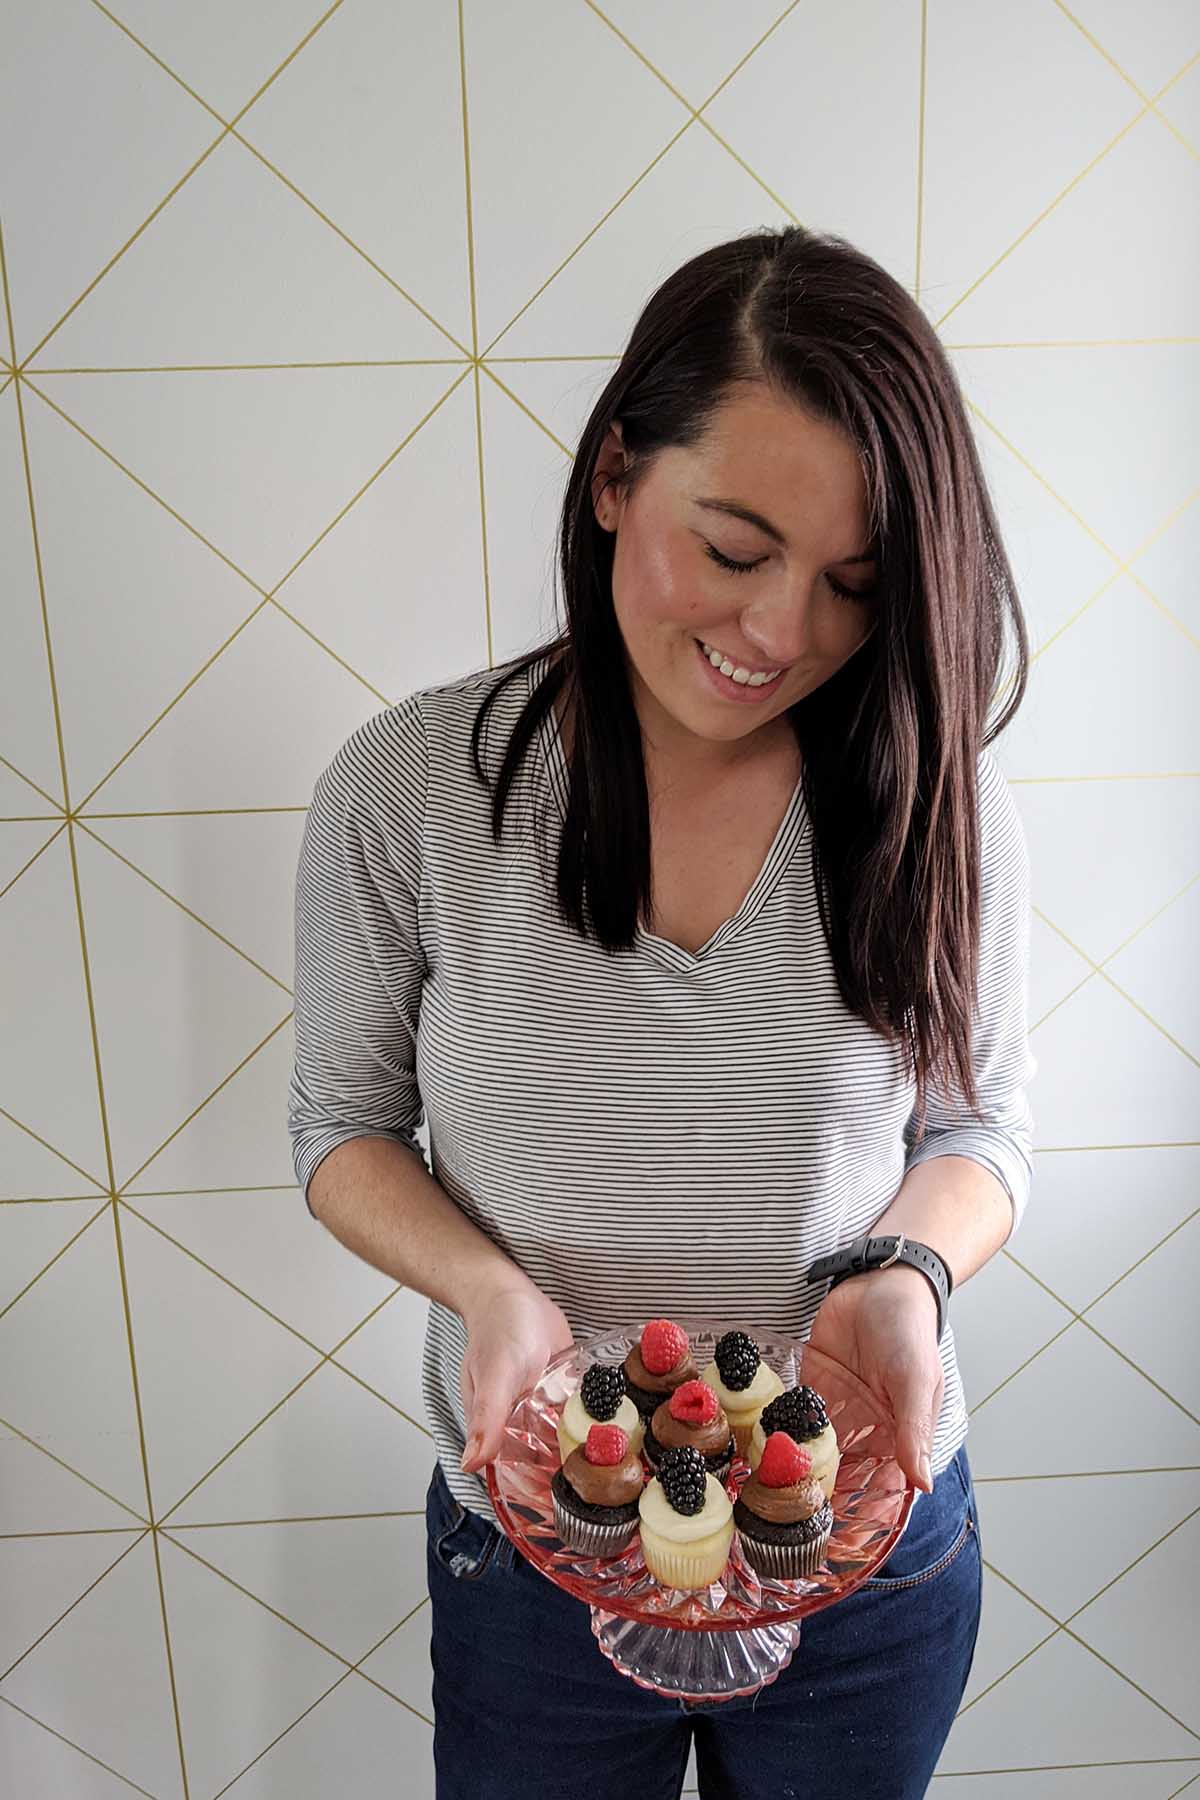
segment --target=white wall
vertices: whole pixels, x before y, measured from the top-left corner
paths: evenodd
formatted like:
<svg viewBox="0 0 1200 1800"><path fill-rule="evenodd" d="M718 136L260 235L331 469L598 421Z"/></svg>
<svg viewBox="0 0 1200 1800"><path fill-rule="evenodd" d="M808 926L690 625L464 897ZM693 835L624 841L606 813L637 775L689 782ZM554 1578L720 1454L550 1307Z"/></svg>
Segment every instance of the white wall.
<svg viewBox="0 0 1200 1800"><path fill-rule="evenodd" d="M1021 1234L956 1300L988 1576L978 1663L936 1787L959 1800L1173 1795L1200 1771L1194 1636L1200 1544L1197 1155L1200 1052L1196 336L1200 20L1185 1L847 0L782 7L781 0L463 0L470 184L455 0L344 0L321 24L315 3L9 0L0 61L0 197L6 312L0 380L0 947L8 1014L0 1061L0 1787L24 1800L115 1800L131 1791L290 1800L375 1794L413 1766L431 1792L421 1506L431 1455L416 1388L421 1309L310 1223L294 1188L282 1110L290 1053L291 886L304 809L317 772L358 721L415 688L504 658L549 628L554 520L571 441L650 287L696 249L789 216L854 239L919 294L961 374L1038 648L1030 702L1002 746L1034 856L1037 1184Z"/></svg>

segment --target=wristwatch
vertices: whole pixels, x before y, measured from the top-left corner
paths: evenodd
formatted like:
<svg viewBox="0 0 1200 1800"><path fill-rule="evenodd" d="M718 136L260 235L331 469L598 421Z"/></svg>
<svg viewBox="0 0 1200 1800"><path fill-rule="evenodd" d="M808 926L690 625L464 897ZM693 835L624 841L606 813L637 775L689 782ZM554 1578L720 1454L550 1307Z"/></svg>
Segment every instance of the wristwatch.
<svg viewBox="0 0 1200 1800"><path fill-rule="evenodd" d="M864 1234L845 1247L816 1259L807 1271L808 1281L817 1281L832 1277L831 1287L853 1275L902 1263L915 1267L928 1279L937 1300L937 1336L940 1343L946 1322L953 1279L947 1266L939 1254L923 1243L908 1238L902 1234L887 1236L872 1236Z"/></svg>

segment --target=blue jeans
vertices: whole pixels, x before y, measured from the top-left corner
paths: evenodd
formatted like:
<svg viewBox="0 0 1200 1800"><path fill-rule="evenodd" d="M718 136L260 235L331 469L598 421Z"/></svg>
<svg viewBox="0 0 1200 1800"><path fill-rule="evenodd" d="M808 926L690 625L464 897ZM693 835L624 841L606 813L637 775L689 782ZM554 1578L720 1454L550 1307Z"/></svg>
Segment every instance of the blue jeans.
<svg viewBox="0 0 1200 1800"><path fill-rule="evenodd" d="M973 1488L965 1444L914 1506L907 1529L878 1574L849 1597L805 1618L793 1660L775 1681L752 1698L698 1703L657 1697L613 1669L591 1635L589 1608L543 1577L485 1517L461 1507L436 1466L426 1506L438 1800L613 1800L677 1800L694 1737L700 1794L706 1800L781 1800L818 1795L824 1800L919 1800L925 1793L968 1679L981 1611L981 1554Z"/></svg>

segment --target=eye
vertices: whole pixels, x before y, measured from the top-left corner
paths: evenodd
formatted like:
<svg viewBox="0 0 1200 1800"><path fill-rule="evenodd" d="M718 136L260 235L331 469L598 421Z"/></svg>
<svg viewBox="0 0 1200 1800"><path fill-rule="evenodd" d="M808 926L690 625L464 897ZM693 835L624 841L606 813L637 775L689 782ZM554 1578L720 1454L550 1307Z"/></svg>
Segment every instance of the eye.
<svg viewBox="0 0 1200 1800"><path fill-rule="evenodd" d="M712 544L706 542L706 552L712 560L727 571L735 573L742 573L751 572L768 558L764 557L751 562L740 562L725 556Z"/></svg>
<svg viewBox="0 0 1200 1800"><path fill-rule="evenodd" d="M853 590L842 585L830 576L826 577L832 590L842 599L862 603L868 603L877 597L879 587L872 587L862 590Z"/></svg>
<svg viewBox="0 0 1200 1800"><path fill-rule="evenodd" d="M744 562L726 557L712 544L706 542L706 554L724 570L738 574L751 572L769 559L765 557L749 562ZM842 600L864 604L869 603L878 596L878 586L860 590L848 588L828 575L827 580L834 593Z"/></svg>

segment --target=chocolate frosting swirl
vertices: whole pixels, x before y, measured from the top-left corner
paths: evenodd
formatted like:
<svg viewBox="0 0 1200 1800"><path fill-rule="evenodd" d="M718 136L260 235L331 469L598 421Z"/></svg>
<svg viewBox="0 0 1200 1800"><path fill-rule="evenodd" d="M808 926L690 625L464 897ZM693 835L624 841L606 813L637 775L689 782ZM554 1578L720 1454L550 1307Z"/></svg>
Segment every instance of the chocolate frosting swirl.
<svg viewBox="0 0 1200 1800"><path fill-rule="evenodd" d="M781 1487L770 1487L760 1481L757 1472L752 1472L741 1488L739 1498L758 1517L779 1524L795 1523L809 1518L826 1504L826 1497L820 1482L810 1476L800 1483Z"/></svg>
<svg viewBox="0 0 1200 1800"><path fill-rule="evenodd" d="M714 1419L704 1424L693 1424L676 1419L670 1412L668 1400L656 1407L650 1424L654 1436L664 1449L682 1445L691 1445L704 1455L721 1451L727 1447L732 1434L725 1411L719 1405Z"/></svg>
<svg viewBox="0 0 1200 1800"><path fill-rule="evenodd" d="M698 1377L698 1369L691 1352L687 1352L676 1368L663 1374L655 1374L646 1369L642 1359L640 1344L634 1344L627 1357L624 1366L628 1378L637 1386L650 1392L671 1393L684 1382Z"/></svg>
<svg viewBox="0 0 1200 1800"><path fill-rule="evenodd" d="M563 1475L578 1496L588 1504L609 1507L623 1506L639 1499L644 1483L644 1470L640 1457L629 1453L619 1463L612 1465L591 1464L580 1445L570 1453L563 1465Z"/></svg>

